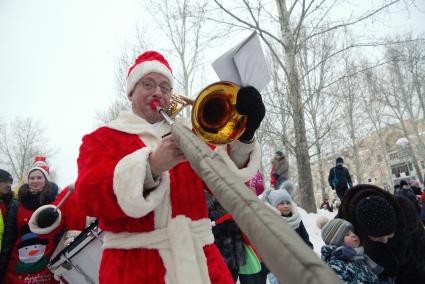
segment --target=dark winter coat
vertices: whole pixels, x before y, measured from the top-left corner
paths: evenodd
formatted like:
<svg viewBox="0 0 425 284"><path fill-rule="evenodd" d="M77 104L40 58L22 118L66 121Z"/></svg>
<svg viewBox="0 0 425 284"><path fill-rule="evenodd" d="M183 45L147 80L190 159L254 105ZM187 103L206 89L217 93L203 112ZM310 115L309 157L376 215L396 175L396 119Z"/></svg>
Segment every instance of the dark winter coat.
<svg viewBox="0 0 425 284"><path fill-rule="evenodd" d="M420 187L417 187L413 185L410 186L412 190L415 195L421 195L422 193L422 191Z"/></svg>
<svg viewBox="0 0 425 284"><path fill-rule="evenodd" d="M352 180L348 169L347 168L342 166L343 165L339 165L332 168L331 169L328 176L328 180L329 184L333 190L336 190L336 192L339 198L342 199L346 190L350 187L351 189L352 185Z"/></svg>
<svg viewBox="0 0 425 284"><path fill-rule="evenodd" d="M289 221L294 218L290 218L295 216L293 214L293 213L290 213L290 214L286 216L282 215L281 216L295 231L308 246L313 249L313 245L310 241L309 236L301 219L301 217L299 217L299 222L298 221L294 222ZM295 206L293 202L293 209L296 213L294 214L297 214L299 216L299 214L294 208Z"/></svg>
<svg viewBox="0 0 425 284"><path fill-rule="evenodd" d="M360 260L346 260L337 256L335 253L338 247L336 246L332 246L324 245L321 249L321 257L337 275L340 278L346 283L352 284L371 283L379 283L378 277L367 264L364 259Z"/></svg>
<svg viewBox="0 0 425 284"><path fill-rule="evenodd" d="M313 249L313 245L310 240L309 237L308 232L306 230L304 225L302 221L301 220L299 227L296 229L295 230L298 234L309 247Z"/></svg>
<svg viewBox="0 0 425 284"><path fill-rule="evenodd" d="M408 188L400 188L400 187L395 190L395 195L401 195L407 198L412 204L415 208L419 215L420 209L418 202L414 193L412 189Z"/></svg>
<svg viewBox="0 0 425 284"><path fill-rule="evenodd" d="M17 231L9 233L10 230L9 227L14 224L9 224L8 219L9 219L9 215L16 220L16 216L18 205L18 200L14 199L12 194L7 195L3 196L1 202L6 206L7 210L6 214L3 216L4 228L4 232L1 249L0 256L0 282L1 284L6 272L8 261L10 257L12 248L17 235Z"/></svg>
<svg viewBox="0 0 425 284"><path fill-rule="evenodd" d="M242 239L242 235L240 230L236 223L232 220L227 220L219 224L216 224L212 229L213 234L215 239L215 243L222 255L229 269L234 277L236 277L239 271L239 267L246 263L246 256L244 248L244 243ZM209 212L208 215L211 220L215 221L227 213L227 212L209 192L205 192L207 204Z"/></svg>
<svg viewBox="0 0 425 284"><path fill-rule="evenodd" d="M425 231L414 208L409 200L402 196L395 196L373 185L359 185L352 188L347 191L337 214L337 218L345 219L353 224L356 233L365 249L365 253L373 260L384 268L384 272L380 274L380 278L391 277L396 277L396 283L424 283L425 275ZM355 211L356 204L365 197L375 195L380 196L386 199L392 205L395 210L397 218L397 227L393 238L389 239L388 243L372 242L361 228L356 220Z"/></svg>
<svg viewBox="0 0 425 284"><path fill-rule="evenodd" d="M285 158L278 159L276 156L272 161L272 165L273 165L275 170L273 171L275 172L271 173L277 175L277 178L281 178L284 180L288 180L289 164L287 160L285 156Z"/></svg>

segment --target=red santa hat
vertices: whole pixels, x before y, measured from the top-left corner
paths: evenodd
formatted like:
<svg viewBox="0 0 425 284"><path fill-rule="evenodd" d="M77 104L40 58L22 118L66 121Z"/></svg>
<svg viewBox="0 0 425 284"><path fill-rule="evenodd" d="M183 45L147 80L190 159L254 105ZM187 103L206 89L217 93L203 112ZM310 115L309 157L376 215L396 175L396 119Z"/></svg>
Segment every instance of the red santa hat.
<svg viewBox="0 0 425 284"><path fill-rule="evenodd" d="M137 82L144 76L152 72L158 73L163 75L169 80L171 87L173 84L173 77L172 70L169 65L168 61L163 57L163 55L155 51L147 51L138 56L133 66L129 68L127 80L127 95L129 95L133 90Z"/></svg>
<svg viewBox="0 0 425 284"><path fill-rule="evenodd" d="M43 156L36 156L34 160L34 162L30 170L29 171L28 175L35 170L38 170L42 172L47 180L51 179L50 178L49 173L49 167L46 162L46 158Z"/></svg>

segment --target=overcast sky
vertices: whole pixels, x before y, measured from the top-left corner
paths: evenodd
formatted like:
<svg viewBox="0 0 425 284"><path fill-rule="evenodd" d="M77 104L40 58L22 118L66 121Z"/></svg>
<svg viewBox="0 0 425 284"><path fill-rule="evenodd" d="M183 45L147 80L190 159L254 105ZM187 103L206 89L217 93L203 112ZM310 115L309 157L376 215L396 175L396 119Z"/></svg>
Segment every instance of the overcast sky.
<svg viewBox="0 0 425 284"><path fill-rule="evenodd" d="M77 173L76 160L82 136L93 130L95 113L106 109L112 100L114 92L114 73L116 69L116 61L123 48L125 41L133 35L138 24L140 25L140 7L135 0L110 1L106 0L74 0L70 1L46 0L0 0L0 84L1 108L0 117L8 121L16 117L31 117L41 121L51 145L60 151L50 162L57 171L57 182L61 188L75 180ZM424 14L412 13L412 20L401 19L405 25L405 29L411 28L424 30ZM396 17L382 28L400 28L401 24L395 24L400 18Z"/></svg>
<svg viewBox="0 0 425 284"><path fill-rule="evenodd" d="M68 1L45 0L0 0L0 91L2 110L0 115L3 119L10 120L16 117L29 116L41 121L51 145L60 151L50 163L57 169L57 182L62 187L76 179L76 159L82 136L93 129L95 112L107 108L113 96L115 63L125 41L135 31L137 5L135 1L76 0Z"/></svg>

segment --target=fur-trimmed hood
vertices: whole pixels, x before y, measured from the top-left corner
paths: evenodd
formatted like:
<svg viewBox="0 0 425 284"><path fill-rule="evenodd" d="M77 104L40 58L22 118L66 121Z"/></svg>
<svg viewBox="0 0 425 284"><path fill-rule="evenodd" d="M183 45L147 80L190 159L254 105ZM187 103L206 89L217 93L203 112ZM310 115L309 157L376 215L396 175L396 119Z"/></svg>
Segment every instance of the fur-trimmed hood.
<svg viewBox="0 0 425 284"><path fill-rule="evenodd" d="M383 273L384 276L397 277L400 279L400 283L421 283L425 277L425 232L419 218L417 213L409 200L402 196L395 196L374 185L366 184L360 184L350 189L346 192L338 213L336 217L347 220L353 224L356 233L359 237L362 244L365 248L365 253L385 269ZM385 198L393 207L396 213L397 224L395 233L393 238L389 239L388 243L373 242L361 229L356 219L355 210L359 201L368 196L379 196Z"/></svg>

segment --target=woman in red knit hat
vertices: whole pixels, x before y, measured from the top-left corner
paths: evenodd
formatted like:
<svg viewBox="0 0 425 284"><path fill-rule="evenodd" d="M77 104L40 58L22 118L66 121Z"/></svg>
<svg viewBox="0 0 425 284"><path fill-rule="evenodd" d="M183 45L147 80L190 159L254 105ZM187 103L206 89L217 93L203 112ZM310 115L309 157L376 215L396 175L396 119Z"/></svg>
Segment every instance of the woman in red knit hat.
<svg viewBox="0 0 425 284"><path fill-rule="evenodd" d="M6 220L4 245L0 259L0 266L7 268L3 283L17 284L24 283L57 283L54 279L52 274L47 268L48 261L56 246L56 234L42 235L38 235L30 231L28 224L30 218L33 212L42 205L51 203L55 198L58 192L57 185L49 181L49 168L43 157L36 157L35 161L28 174L28 182L24 184L19 188L18 195L19 204L15 210L10 210Z"/></svg>

